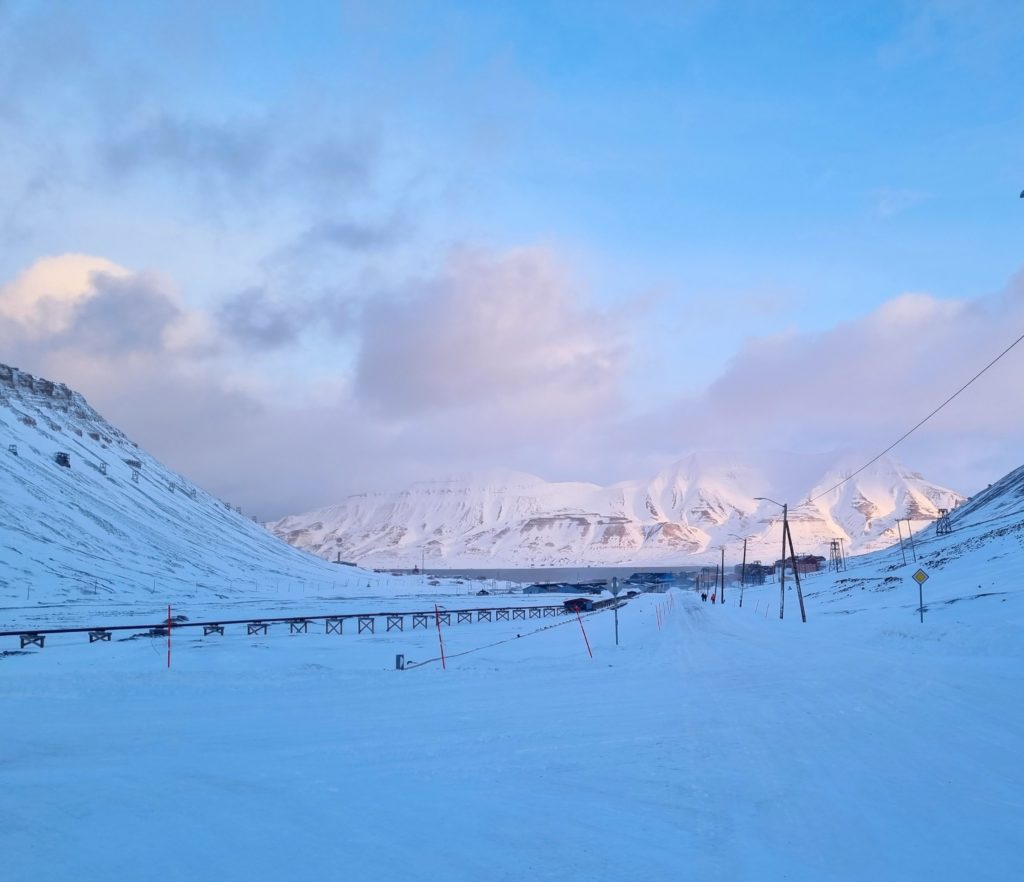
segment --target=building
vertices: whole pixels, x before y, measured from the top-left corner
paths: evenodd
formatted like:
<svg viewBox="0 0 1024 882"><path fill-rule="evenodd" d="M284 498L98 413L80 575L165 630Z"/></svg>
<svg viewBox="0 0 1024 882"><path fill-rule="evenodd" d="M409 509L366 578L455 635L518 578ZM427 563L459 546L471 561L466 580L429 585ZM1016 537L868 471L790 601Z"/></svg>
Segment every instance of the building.
<svg viewBox="0 0 1024 882"><path fill-rule="evenodd" d="M804 575L820 571L825 563L825 558L819 555L799 555L795 557L797 571L800 575ZM786 558L786 568L787 574L791 574L793 569L791 558ZM776 560L774 567L776 572L780 572L782 565L782 560Z"/></svg>

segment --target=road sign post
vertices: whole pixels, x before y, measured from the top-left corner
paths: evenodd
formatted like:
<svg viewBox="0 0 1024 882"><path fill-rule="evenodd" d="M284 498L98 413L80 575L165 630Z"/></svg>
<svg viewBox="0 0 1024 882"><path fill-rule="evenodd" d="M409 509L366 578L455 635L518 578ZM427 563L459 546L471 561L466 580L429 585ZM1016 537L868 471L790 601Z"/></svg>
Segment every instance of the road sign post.
<svg viewBox="0 0 1024 882"><path fill-rule="evenodd" d="M929 577L926 572L919 568L913 575L912 578L918 583L919 591L919 608L920 622L923 623L923 584Z"/></svg>

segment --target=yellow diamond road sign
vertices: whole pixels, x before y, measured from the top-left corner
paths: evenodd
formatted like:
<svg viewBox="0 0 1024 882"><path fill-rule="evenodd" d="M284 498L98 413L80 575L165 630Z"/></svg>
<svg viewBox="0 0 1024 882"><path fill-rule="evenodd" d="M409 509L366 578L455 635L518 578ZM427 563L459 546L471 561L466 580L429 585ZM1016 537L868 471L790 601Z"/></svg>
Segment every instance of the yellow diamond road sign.
<svg viewBox="0 0 1024 882"><path fill-rule="evenodd" d="M913 574L912 578L917 581L919 585L923 585L924 583L929 577L922 569L919 569Z"/></svg>

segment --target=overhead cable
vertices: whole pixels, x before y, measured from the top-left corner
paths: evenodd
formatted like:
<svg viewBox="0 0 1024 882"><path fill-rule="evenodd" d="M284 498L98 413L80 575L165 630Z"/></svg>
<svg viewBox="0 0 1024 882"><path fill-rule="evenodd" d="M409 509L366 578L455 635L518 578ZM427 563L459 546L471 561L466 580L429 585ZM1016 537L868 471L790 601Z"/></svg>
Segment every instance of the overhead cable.
<svg viewBox="0 0 1024 882"><path fill-rule="evenodd" d="M970 386L1024 339L1024 334L1022 334L968 381L951 395L930 413L878 454L858 469L825 491L807 500L807 503L812 503L832 492L862 472L895 447L934 416Z"/></svg>

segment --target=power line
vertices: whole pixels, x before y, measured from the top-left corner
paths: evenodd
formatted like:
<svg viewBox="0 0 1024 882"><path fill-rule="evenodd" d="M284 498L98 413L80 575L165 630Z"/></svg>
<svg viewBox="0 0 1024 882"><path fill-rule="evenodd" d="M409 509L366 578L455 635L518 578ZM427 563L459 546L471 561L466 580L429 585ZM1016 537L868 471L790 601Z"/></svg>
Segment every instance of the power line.
<svg viewBox="0 0 1024 882"><path fill-rule="evenodd" d="M895 447L939 412L971 385L1024 339L1024 333L1012 343L969 380L930 413L886 448L858 469L827 490L806 501L812 503L832 492L862 472Z"/></svg>
<svg viewBox="0 0 1024 882"><path fill-rule="evenodd" d="M450 659L467 655L538 634L552 629L572 624L574 623L570 620L546 625L525 633L503 639L456 653L446 653L445 658ZM429 664L440 661L441 656L420 661L406 661L406 669L412 669ZM605 609L583 613L582 618L590 617L606 611Z"/></svg>
<svg viewBox="0 0 1024 882"><path fill-rule="evenodd" d="M1007 520L1019 515L1024 515L1024 508L1003 512L996 515L969 523L961 523L957 520L955 532L944 537L933 533L929 535L922 535L928 530L927 526L914 535L914 539L919 545L924 546L942 541L942 548L948 548L950 544L959 541L957 534L962 534L969 530L999 521ZM874 555L893 554L898 545L895 544L867 554ZM1024 521L1017 521L1007 525L1007 527L1024 527ZM967 540L974 537L966 536ZM867 555L859 555L858 558ZM956 514L952 511L951 516Z"/></svg>

